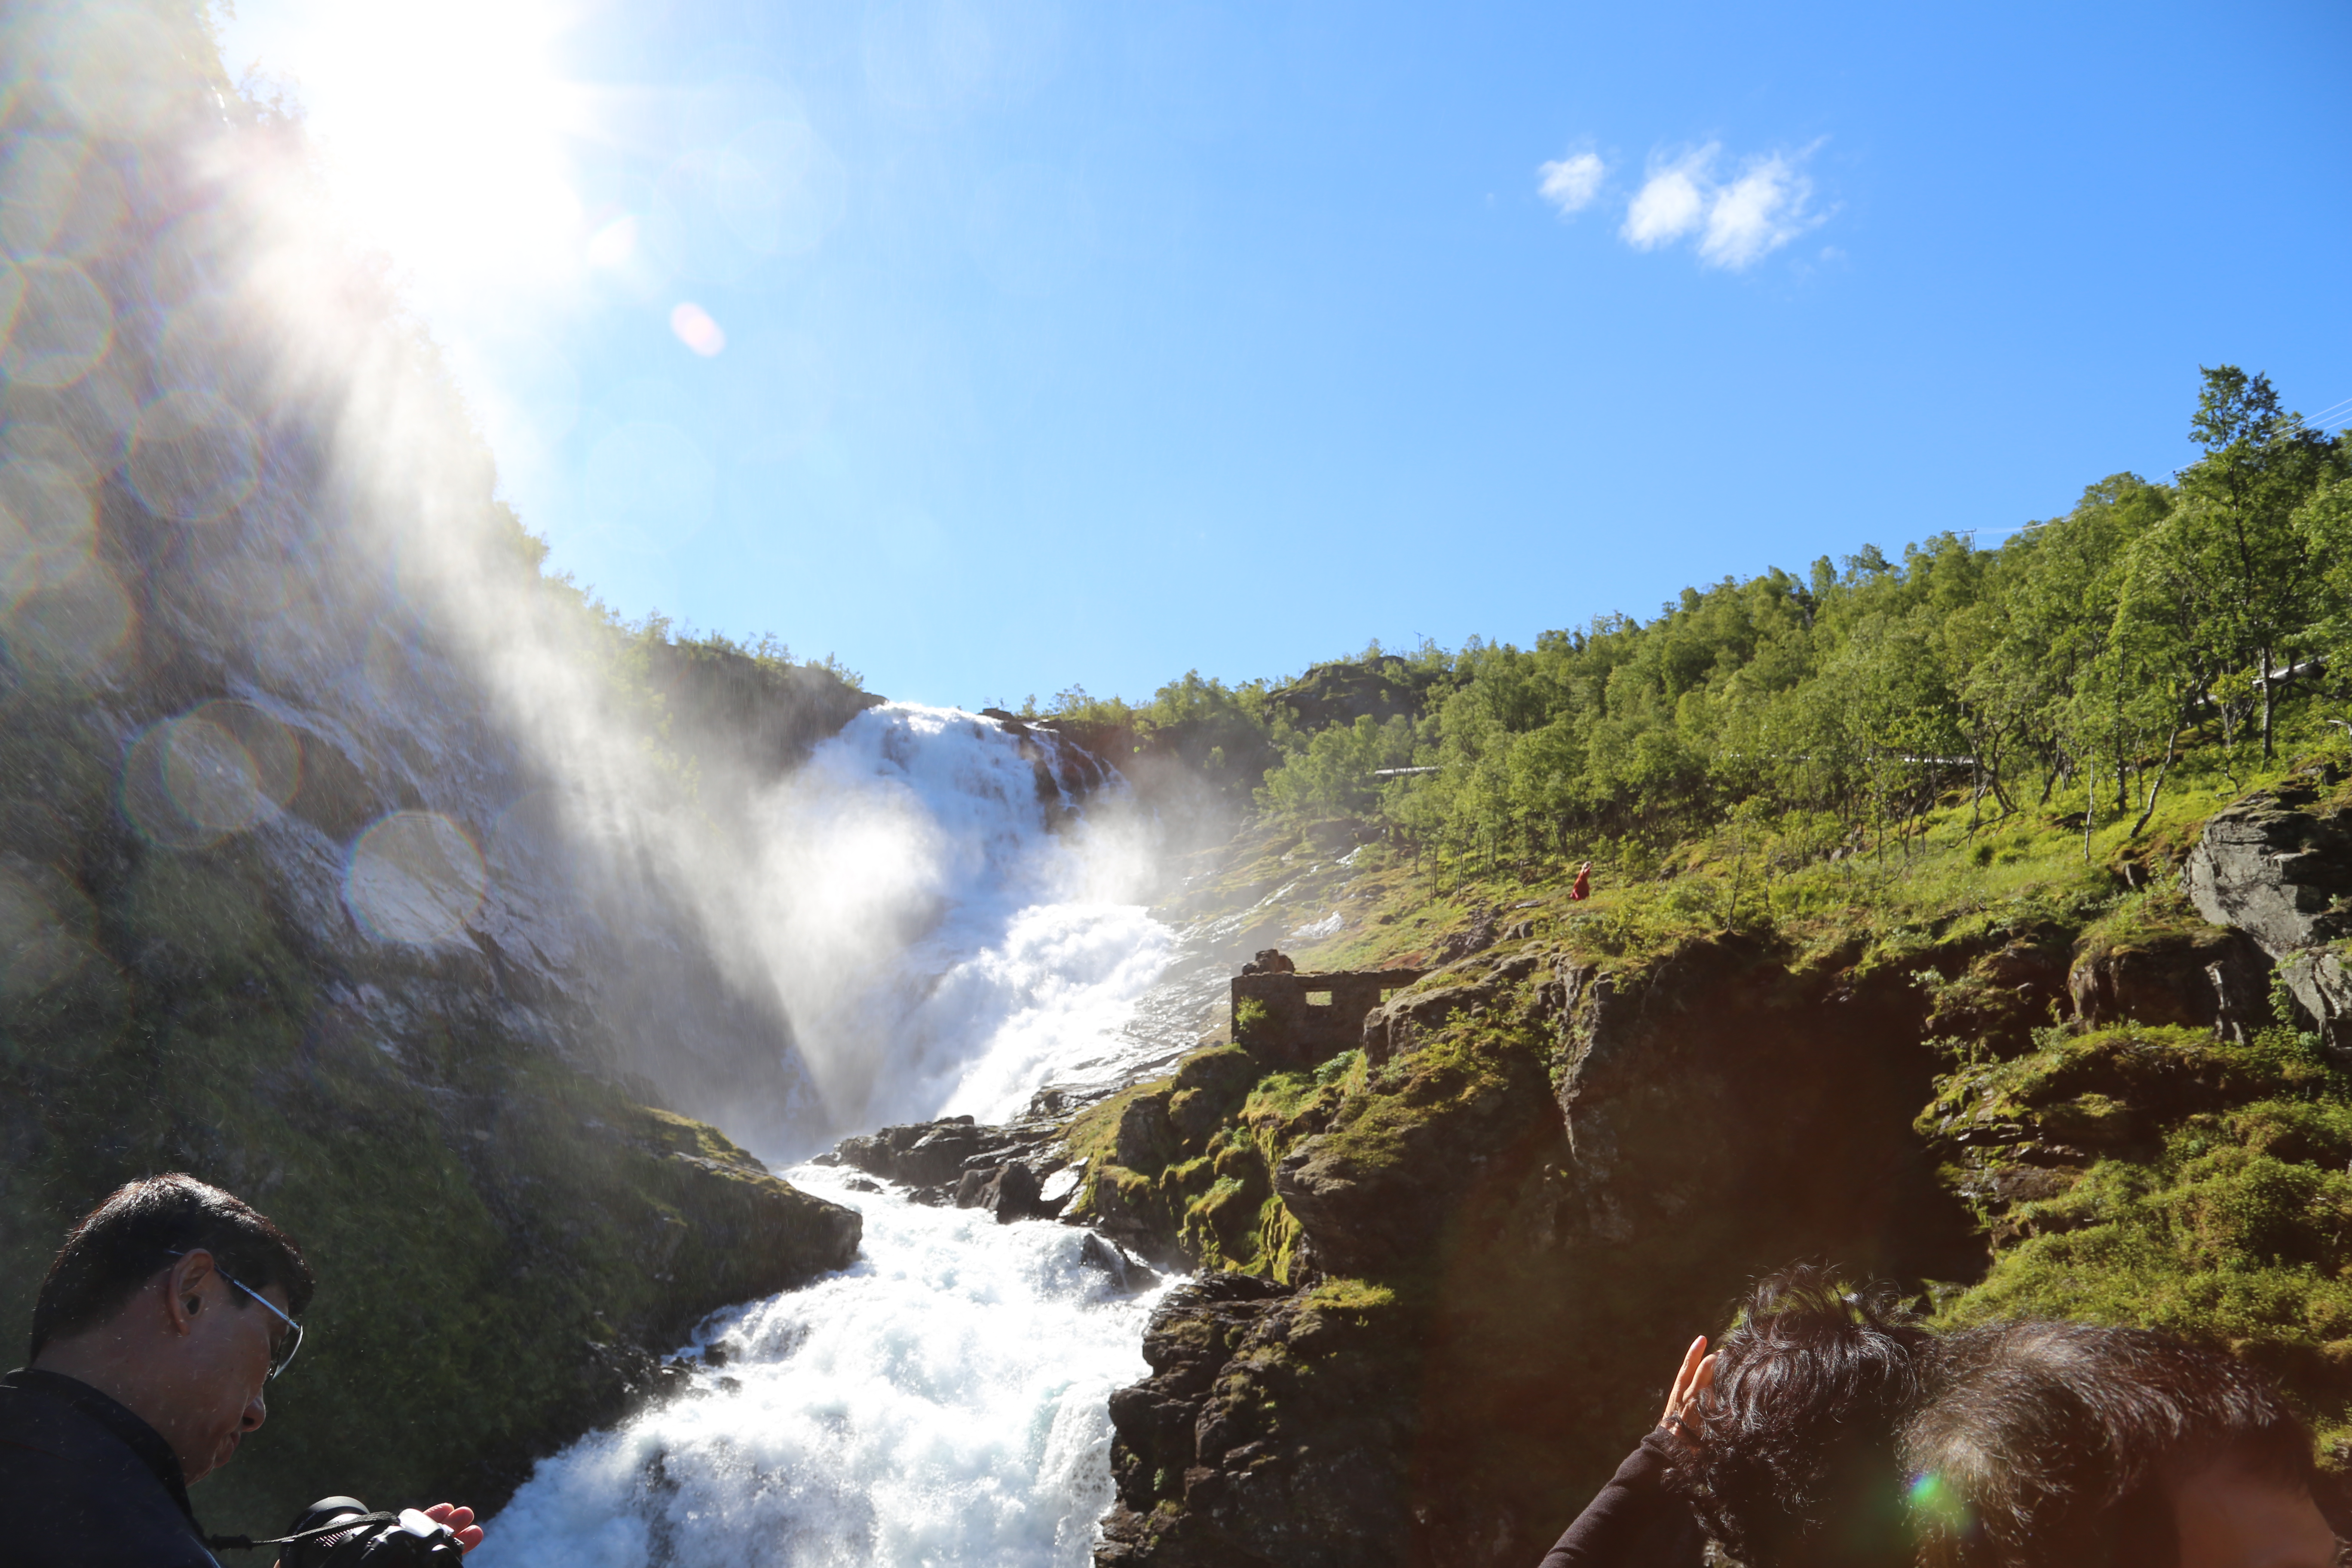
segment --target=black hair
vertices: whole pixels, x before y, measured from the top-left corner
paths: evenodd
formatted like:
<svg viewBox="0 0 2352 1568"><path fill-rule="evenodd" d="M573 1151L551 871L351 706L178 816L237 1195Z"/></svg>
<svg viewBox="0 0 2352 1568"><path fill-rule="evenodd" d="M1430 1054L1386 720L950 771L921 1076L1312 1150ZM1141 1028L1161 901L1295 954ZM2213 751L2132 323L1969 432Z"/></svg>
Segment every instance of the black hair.
<svg viewBox="0 0 2352 1568"><path fill-rule="evenodd" d="M1937 1340L1903 1308L1900 1293L1883 1282L1851 1288L1826 1266L1801 1265L1759 1280L1744 1296L1733 1325L1716 1345L1717 1369L1698 1451L1675 1461L1676 1480L1707 1532L1748 1568L1772 1568L1783 1563L1906 1563L1910 1540L1904 1512L1905 1477L1895 1452L1898 1426L1925 1387Z"/></svg>
<svg viewBox="0 0 2352 1568"><path fill-rule="evenodd" d="M257 1292L275 1284L286 1293L290 1316L299 1317L310 1300L315 1281L299 1247L267 1218L235 1196L182 1173L135 1179L116 1190L72 1227L42 1282L34 1310L28 1360L37 1360L48 1342L94 1328L110 1319L149 1281L175 1263L172 1252L209 1251L220 1270ZM241 1309L249 1306L241 1290L229 1293Z"/></svg>
<svg viewBox="0 0 2352 1568"><path fill-rule="evenodd" d="M1909 1420L1901 1440L1923 1568L2094 1568L2106 1563L2164 1564L2179 1560L2167 1481L2222 1457L2309 1490L2315 1473L2308 1428L2265 1377L2243 1363L2157 1331L2028 1320L1959 1332L1946 1339L1938 1393Z"/></svg>

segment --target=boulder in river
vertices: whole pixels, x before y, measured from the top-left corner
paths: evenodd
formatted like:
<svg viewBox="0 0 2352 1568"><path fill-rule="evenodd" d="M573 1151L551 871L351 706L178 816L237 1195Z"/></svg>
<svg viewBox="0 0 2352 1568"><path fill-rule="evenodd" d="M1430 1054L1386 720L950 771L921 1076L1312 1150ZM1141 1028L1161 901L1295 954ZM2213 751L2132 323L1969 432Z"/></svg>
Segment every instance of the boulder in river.
<svg viewBox="0 0 2352 1568"><path fill-rule="evenodd" d="M1040 1182L1065 1163L1050 1152L1059 1134L1055 1123L979 1124L971 1115L960 1115L927 1122L890 1126L843 1140L823 1162L845 1165L906 1185L913 1200L935 1205L986 1208L1006 1223L1014 1219L1053 1217L1063 1207L1063 1199L1044 1200Z"/></svg>

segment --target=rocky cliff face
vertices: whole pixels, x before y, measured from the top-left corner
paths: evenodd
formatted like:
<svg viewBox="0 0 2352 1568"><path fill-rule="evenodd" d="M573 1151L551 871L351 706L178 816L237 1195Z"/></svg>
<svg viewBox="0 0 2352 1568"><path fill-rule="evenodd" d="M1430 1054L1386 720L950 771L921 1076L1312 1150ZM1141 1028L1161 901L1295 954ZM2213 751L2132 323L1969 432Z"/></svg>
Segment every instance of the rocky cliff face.
<svg viewBox="0 0 2352 1568"><path fill-rule="evenodd" d="M1335 1562L1530 1562L1639 1431L1651 1376L1695 1326L1659 1305L1725 1300L1748 1274L1818 1248L1893 1272L1949 1276L1979 1257L1962 1208L1939 1185L1909 1122L1939 1064L1917 1041L1929 1003L1907 979L1729 940L1690 946L1655 963L1627 968L1522 938L1440 970L1366 1020L1381 1043L1328 1075L1267 1079L1196 1157L1220 1172L1250 1157L1268 1163L1267 1227L1296 1227L1288 1250L1260 1255L1292 1282L1346 1278L1297 1297L1270 1286L1236 1286L1234 1298L1179 1297L1155 1328L1154 1381L1114 1405L1121 1494L1102 1563L1289 1562L1299 1549L1234 1500L1297 1498L1328 1531ZM1352 1300L1343 1331L1318 1307L1300 1356L1298 1325L1318 1298ZM1248 1444L1225 1440L1224 1409L1258 1411ZM1189 1146L1178 1142L1159 1180L1181 1175Z"/></svg>
<svg viewBox="0 0 2352 1568"><path fill-rule="evenodd" d="M1113 1402L1120 1504L1107 1522L1101 1563L1282 1563L1325 1549L1352 1563L1502 1565L1534 1561L1640 1434L1675 1352L1750 1276L1803 1256L1923 1283L1954 1319L2052 1310L2218 1336L2274 1366L2335 1426L2352 1396L2338 1370L2352 1325L2341 1289L2345 1082L2273 1014L2272 957L2323 973L2336 907L2335 820L2317 786L2220 813L2197 841L2185 879L2199 900L2126 886L2068 910L2032 905L1843 945L1719 933L1641 954L1613 953L1582 929L1479 919L1428 940L1435 953L1467 952L1367 1015L1361 1050L1303 1072L1224 1047L1096 1113L1074 1142L1094 1152L1084 1205L1137 1244L1259 1272L1174 1295L1151 1331L1152 1377ZM1298 1517L1316 1521L1306 1543L1283 1534Z"/></svg>
<svg viewBox="0 0 2352 1568"><path fill-rule="evenodd" d="M2352 971L2347 971L2343 944L2352 934L2352 820L2338 799L2322 803L2324 785L2315 781L2257 795L2214 816L2187 861L2184 882L2200 913L2213 923L2236 928L2276 963L2280 978L2326 1045L2352 1052Z"/></svg>
<svg viewBox="0 0 2352 1568"><path fill-rule="evenodd" d="M1344 1297L1314 1295L1245 1274L1213 1274L1180 1288L1154 1316L1143 1345L1153 1376L1114 1395L1110 1409L1120 1437L1114 1461L1118 1500L1105 1524L1098 1564L1154 1563L1169 1568L1245 1568L1257 1564L1341 1565L1383 1560L1406 1526L1400 1445L1411 1410L1398 1398L1397 1352Z"/></svg>
<svg viewBox="0 0 2352 1568"><path fill-rule="evenodd" d="M5 102L11 243L40 294L9 320L0 416L0 1327L26 1322L32 1289L67 1224L128 1175L183 1168L247 1196L303 1241L322 1279L300 1373L273 1393L271 1426L197 1500L210 1523L258 1531L324 1489L404 1502L454 1494L493 1506L539 1454L613 1414L698 1317L846 1264L858 1241L855 1215L795 1191L713 1130L645 1103L761 1105L787 1119L802 1091L774 1006L730 984L699 919L653 860L588 831L599 782L561 766L514 702L564 652L523 633L591 621L492 496L479 451L448 444L463 416L388 308L324 251L289 273L274 180L293 178L284 132L237 109L190 11L19 6L0 22L8 80L43 84ZM658 719L659 700L614 638L607 664L570 680L582 722ZM320 276L352 284L327 322L303 317ZM404 489L377 483L380 468L428 477ZM692 702L698 673L682 670L668 689Z"/></svg>

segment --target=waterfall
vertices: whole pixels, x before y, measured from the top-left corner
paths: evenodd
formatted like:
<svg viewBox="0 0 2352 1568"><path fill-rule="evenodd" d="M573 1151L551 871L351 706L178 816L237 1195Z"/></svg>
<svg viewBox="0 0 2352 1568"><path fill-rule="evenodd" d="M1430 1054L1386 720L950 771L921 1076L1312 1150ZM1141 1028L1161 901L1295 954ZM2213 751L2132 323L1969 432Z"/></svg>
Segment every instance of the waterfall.
<svg viewBox="0 0 2352 1568"><path fill-rule="evenodd" d="M479 1568L646 1564L797 1568L856 1564L1080 1565L1087 1562L1096 1521L1110 1503L1108 1392L1146 1373L1139 1342L1153 1298L1129 1296L1083 1258L1084 1233L1047 1223L999 1226L985 1212L924 1209L893 1190L853 1191L848 1172L800 1165L789 1179L864 1212L865 1245L856 1266L811 1287L719 1314L696 1332L697 1368L686 1393L545 1461L490 1524ZM1149 1005L1173 952L1173 935L1141 907L1146 856L1116 796L1087 810L1061 786L1068 770L1050 737L1017 737L988 720L950 710L891 703L861 715L764 801L758 940L774 965L800 1045L838 1119L856 1126L968 1111L984 1120L1014 1114L1047 1082L1106 1086L1189 1045L1176 1010Z"/></svg>
<svg viewBox="0 0 2352 1568"><path fill-rule="evenodd" d="M1113 1081L1153 1043L1125 1030L1138 1002L1167 966L1173 935L1143 909L1150 871L1146 825L1123 798L1115 774L1106 795L1083 805L1065 784L1082 771L1051 734L1013 735L992 721L954 710L892 702L862 713L756 805L758 862L744 936L784 1003L797 1045L840 1131L968 1111L984 1121L1014 1116L1047 1080ZM805 1151L762 1148L752 1128L753 1146L772 1158Z"/></svg>

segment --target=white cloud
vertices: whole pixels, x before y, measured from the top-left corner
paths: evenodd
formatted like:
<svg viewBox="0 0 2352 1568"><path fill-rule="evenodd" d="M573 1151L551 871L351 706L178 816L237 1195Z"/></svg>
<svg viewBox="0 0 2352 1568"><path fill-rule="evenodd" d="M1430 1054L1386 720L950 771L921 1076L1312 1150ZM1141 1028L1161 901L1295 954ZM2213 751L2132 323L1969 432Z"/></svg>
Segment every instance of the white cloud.
<svg viewBox="0 0 2352 1568"><path fill-rule="evenodd" d="M1703 188L1718 147L1711 142L1663 167L1655 167L1631 202L1621 234L1635 248L1648 249L1676 240L1700 224L1706 198Z"/></svg>
<svg viewBox="0 0 2352 1568"><path fill-rule="evenodd" d="M1589 205L1597 195L1606 173L1606 164L1598 153L1587 150L1556 161L1546 162L1538 167L1540 197L1552 204L1563 216L1571 215Z"/></svg>
<svg viewBox="0 0 2352 1568"><path fill-rule="evenodd" d="M1717 266L1741 269L1787 243L1821 220L1806 211L1811 185L1786 156L1778 153L1752 162L1739 178L1714 194L1698 248L1703 260Z"/></svg>
<svg viewBox="0 0 2352 1568"><path fill-rule="evenodd" d="M1720 143L1710 142L1665 163L1653 159L1646 179L1629 203L1620 236L1636 249L1653 249L1697 233L1696 250L1704 264L1734 270L1744 269L1824 220L1811 209L1812 185L1801 165L1821 143L1792 153L1778 152L1748 160L1735 178L1718 179L1714 172L1721 153Z"/></svg>

